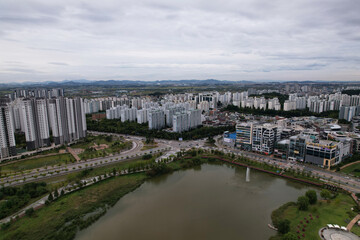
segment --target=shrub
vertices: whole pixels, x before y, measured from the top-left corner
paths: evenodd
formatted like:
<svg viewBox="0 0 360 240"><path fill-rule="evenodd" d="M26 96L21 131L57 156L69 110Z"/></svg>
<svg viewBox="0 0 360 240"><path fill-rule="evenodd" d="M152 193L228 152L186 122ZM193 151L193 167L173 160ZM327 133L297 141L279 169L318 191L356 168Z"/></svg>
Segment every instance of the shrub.
<svg viewBox="0 0 360 240"><path fill-rule="evenodd" d="M290 232L286 233L281 239L284 240L297 240L297 238L295 234Z"/></svg>
<svg viewBox="0 0 360 240"><path fill-rule="evenodd" d="M290 221L287 219L283 219L285 220L280 220L278 223L277 229L278 227L278 232L281 234L285 234L289 232L290 228Z"/></svg>
<svg viewBox="0 0 360 240"><path fill-rule="evenodd" d="M35 211L33 208L30 208L25 211L25 215L30 217L34 215Z"/></svg>
<svg viewBox="0 0 360 240"><path fill-rule="evenodd" d="M317 201L317 196L316 191L312 190L308 190L305 195L309 200L310 205L311 204L315 204Z"/></svg>
<svg viewBox="0 0 360 240"><path fill-rule="evenodd" d="M298 199L297 203L299 210L304 210L304 211L308 210L309 203L309 199L305 196L300 196Z"/></svg>

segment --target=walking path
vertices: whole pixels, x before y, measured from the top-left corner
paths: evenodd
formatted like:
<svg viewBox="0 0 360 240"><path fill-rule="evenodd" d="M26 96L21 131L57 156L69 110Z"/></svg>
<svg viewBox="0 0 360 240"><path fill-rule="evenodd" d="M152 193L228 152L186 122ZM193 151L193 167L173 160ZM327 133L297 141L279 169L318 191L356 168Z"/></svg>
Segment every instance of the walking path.
<svg viewBox="0 0 360 240"><path fill-rule="evenodd" d="M19 185L23 184L27 182L38 181L46 178L63 175L72 172L78 171L89 166L92 167L100 167L112 163L116 162L125 161L132 158L139 157L146 154L150 154L160 152L165 152L171 150L170 146L163 144L159 145L157 148L143 151L139 150L143 147L142 143L137 143L140 141L133 141L133 147L128 150L112 156L97 158L70 164L64 165L49 166L36 169L30 170L26 172L8 176L0 178L0 184L3 184L0 187L13 186Z"/></svg>
<svg viewBox="0 0 360 240"><path fill-rule="evenodd" d="M356 217L355 215L355 218L351 220L349 224L348 224L346 228L350 231L356 222L357 223L360 219L360 215L359 213Z"/></svg>
<svg viewBox="0 0 360 240"><path fill-rule="evenodd" d="M121 170L115 173L111 173L104 175L95 176L80 180L81 184L84 186L89 186L97 182L107 179L111 177L124 175L136 173L143 172L150 170L150 168L146 169L148 170L144 169L131 172L128 172L128 170ZM32 208L35 210L37 210L41 208L45 205L46 200L48 200L49 194L47 194L47 195L38 200L31 204L23 208L17 212L7 217L0 220L0 223L6 223L17 217L21 217L25 216L25 214L26 210ZM67 186L59 188L57 191L58 191L59 197L62 190L64 191L64 195L78 190L82 187L75 183L73 184L68 184ZM169 163L173 161L173 160L172 156L171 158L169 153L164 156L161 156L156 159L155 162L163 161L167 158L167 163ZM54 192L50 193L54 196Z"/></svg>
<svg viewBox="0 0 360 240"><path fill-rule="evenodd" d="M74 157L77 162L80 162L81 159L80 158L76 152L70 147L67 147L67 151Z"/></svg>
<svg viewBox="0 0 360 240"><path fill-rule="evenodd" d="M360 163L360 161L354 161L356 162L349 163L345 165L344 164L341 168L340 166L340 169L343 169L349 166Z"/></svg>

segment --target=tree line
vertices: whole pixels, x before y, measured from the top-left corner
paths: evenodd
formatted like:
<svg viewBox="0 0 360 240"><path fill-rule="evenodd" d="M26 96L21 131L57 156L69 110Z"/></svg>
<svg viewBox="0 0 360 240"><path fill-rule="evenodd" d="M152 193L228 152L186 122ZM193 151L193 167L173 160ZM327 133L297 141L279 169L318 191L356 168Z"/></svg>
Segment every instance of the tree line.
<svg viewBox="0 0 360 240"><path fill-rule="evenodd" d="M4 218L8 216L17 211L26 205L31 199L36 198L43 195L48 192L45 182L40 182L38 183L28 183L20 187L5 187L0 189L0 219Z"/></svg>
<svg viewBox="0 0 360 240"><path fill-rule="evenodd" d="M98 121L87 118L87 126L88 130L92 131L107 132L132 135L143 136L149 138L159 138L171 140L178 140L179 138L183 138L183 140L191 140L205 138L222 134L226 131L236 131L234 126L208 127L201 126L182 133L172 132L166 131L162 129L161 130L153 129L148 129L148 124L138 124L140 123L125 121L127 122L122 122L116 119L103 119Z"/></svg>
<svg viewBox="0 0 360 240"><path fill-rule="evenodd" d="M310 112L310 111L306 109L300 110L301 109L289 111L266 109L266 110L262 109L248 108L246 107L244 108L232 105L229 105L222 109L224 111L236 112L250 114L257 115L276 116L280 116L288 118L295 117L307 116L324 117L332 118L337 119L339 114L339 111L328 111L320 113Z"/></svg>

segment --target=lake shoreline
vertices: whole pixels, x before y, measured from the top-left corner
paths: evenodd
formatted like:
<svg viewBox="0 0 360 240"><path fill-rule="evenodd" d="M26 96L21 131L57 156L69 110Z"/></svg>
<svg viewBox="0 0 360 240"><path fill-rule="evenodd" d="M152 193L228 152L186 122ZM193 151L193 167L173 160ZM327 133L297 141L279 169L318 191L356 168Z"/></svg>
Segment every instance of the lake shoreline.
<svg viewBox="0 0 360 240"><path fill-rule="evenodd" d="M213 154L212 156L206 155L202 152L196 153L190 151L183 156L177 157L175 161L167 164L167 169L163 172L156 172L152 175L141 173L135 173L125 176L114 177L84 188L76 192L58 199L57 201L36 212L38 216L33 218L26 217L12 223L9 228L0 232L0 240L15 239L32 239L32 231L26 232L26 227L18 226L23 223L32 225L42 221L35 221L37 220L58 212L65 212L65 220L57 219L54 224L50 224L49 229L61 229L61 231L56 231L44 233L40 239L59 238L66 240L74 239L78 231L88 227L106 213L108 206L113 206L124 196L138 188L147 180L164 173L168 173L179 170L187 169L207 163L226 163L231 165L231 156L224 156L224 154ZM114 191L114 194L111 196L105 191L104 195L99 195L97 199L87 205L81 206L72 214L68 214L74 206L64 204L71 199L83 195L87 196L94 192L98 192L108 188L107 184L114 183L123 179L129 180L125 184L119 184L116 189L121 192ZM100 208L104 208L104 212L95 215L83 221L82 217ZM225 157L230 159L226 161L220 161L219 157L223 158ZM68 226L65 224L69 222L74 223ZM34 231L37 235L39 231ZM237 166L248 167L244 165ZM297 179L288 179L295 181ZM257 170L262 171L259 167ZM270 172L264 171L269 174Z"/></svg>

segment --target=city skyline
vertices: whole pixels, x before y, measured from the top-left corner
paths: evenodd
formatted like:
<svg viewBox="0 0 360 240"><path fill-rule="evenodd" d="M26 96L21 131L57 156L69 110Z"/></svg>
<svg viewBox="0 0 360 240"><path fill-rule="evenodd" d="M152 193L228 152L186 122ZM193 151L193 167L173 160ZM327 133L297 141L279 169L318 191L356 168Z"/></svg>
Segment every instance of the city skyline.
<svg viewBox="0 0 360 240"><path fill-rule="evenodd" d="M359 28L360 18L357 13L360 3L354 0L325 2L301 1L253 1L203 2L199 1L193 2L138 1L134 3L107 1L97 3L64 1L53 2L41 1L28 1L21 4L8 0L0 2L0 48L2 55L0 62L0 83L57 81L79 79L102 80L106 79L143 80L222 79L232 81L242 80L257 81L299 81L304 80L345 81L359 81L360 71L358 65L360 59Z"/></svg>

